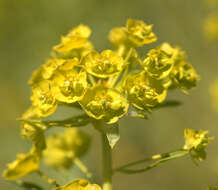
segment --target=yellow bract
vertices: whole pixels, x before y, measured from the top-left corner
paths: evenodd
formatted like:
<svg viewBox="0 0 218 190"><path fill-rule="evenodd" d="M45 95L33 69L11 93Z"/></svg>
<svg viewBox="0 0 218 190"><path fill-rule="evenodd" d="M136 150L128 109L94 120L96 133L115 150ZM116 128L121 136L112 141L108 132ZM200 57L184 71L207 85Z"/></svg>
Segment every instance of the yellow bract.
<svg viewBox="0 0 218 190"><path fill-rule="evenodd" d="M134 44L134 45L139 47L144 45L147 44L151 43L157 40L157 39L156 35L152 32L152 25L146 25L143 20L138 20L128 19L126 25L127 32L129 41Z"/></svg>
<svg viewBox="0 0 218 190"><path fill-rule="evenodd" d="M206 157L206 153L204 149L207 147L208 143L209 143L214 139L211 137L207 137L208 131L194 130L186 128L184 131L185 143L184 147L182 147L186 150L189 150L192 157L197 159L201 161L205 159Z"/></svg>
<svg viewBox="0 0 218 190"><path fill-rule="evenodd" d="M150 50L145 59L142 63L142 65L145 70L150 76L158 79L162 79L168 76L172 70L174 65L177 60L179 50L176 47L175 49L171 47L168 43L163 43L158 49L154 49Z"/></svg>
<svg viewBox="0 0 218 190"><path fill-rule="evenodd" d="M124 83L123 87L126 91L129 102L131 103L137 108L142 110L147 108L148 107L153 107L159 103L163 102L166 97L167 93L167 90L162 86L160 81L157 80L152 78L147 74L143 71L144 72L139 72L129 75Z"/></svg>
<svg viewBox="0 0 218 190"><path fill-rule="evenodd" d="M97 77L102 78L106 78L114 75L117 74L122 71L124 64L123 58L120 56L115 52L111 50L103 50L100 55L98 52L91 52L85 57L83 61L87 72Z"/></svg>
<svg viewBox="0 0 218 190"><path fill-rule="evenodd" d="M102 190L102 189L99 185L95 184L92 184L87 181L87 180L82 179L78 179L66 185L53 189L54 190Z"/></svg>
<svg viewBox="0 0 218 190"><path fill-rule="evenodd" d="M186 140L184 147L184 149L187 149L188 150L192 148L196 148L206 141L207 141L207 137L206 136L208 133L208 131L199 131L186 128L184 131L185 140Z"/></svg>
<svg viewBox="0 0 218 190"><path fill-rule="evenodd" d="M43 79L50 79L53 75L55 72L56 71L63 65L67 65L72 68L76 63L77 65L78 60L76 59L72 60L68 60L55 58L54 59L50 59L41 67L43 68L42 75Z"/></svg>
<svg viewBox="0 0 218 190"><path fill-rule="evenodd" d="M35 148L36 146L36 152L37 150L40 155L43 149L44 150L46 147L45 140L44 131L42 127L32 125L26 122L23 122L22 125L21 132L21 136L24 138L31 140L34 144Z"/></svg>
<svg viewBox="0 0 218 190"><path fill-rule="evenodd" d="M46 117L50 115L56 110L57 106L57 102L52 93L51 88L51 82L47 80L42 80L37 86L33 87L32 92L31 98L32 104L36 109L37 113L40 117Z"/></svg>
<svg viewBox="0 0 218 190"><path fill-rule="evenodd" d="M143 22L145 21L139 20L128 19L126 25L126 27L121 27L115 28L110 31L109 38L110 42L116 47L123 46L123 45L129 47L129 46L138 47L151 43L157 40L157 39L156 35L152 32L152 25L148 25Z"/></svg>
<svg viewBox="0 0 218 190"><path fill-rule="evenodd" d="M204 30L206 37L210 40L216 40L217 42L218 38L218 15L216 14L212 14L210 15L209 15L207 19L205 21L204 26Z"/></svg>
<svg viewBox="0 0 218 190"><path fill-rule="evenodd" d="M92 88L88 89L84 97L80 102L80 103L88 115L93 118L98 120L101 119L105 120L108 124L114 123L120 118L124 115L125 115L127 111L129 106L127 101L117 90L108 88L101 85L96 85L98 86L93 86Z"/></svg>
<svg viewBox="0 0 218 190"><path fill-rule="evenodd" d="M17 159L8 165L8 169L6 169L3 173L3 177L4 177L10 180L15 180L28 174L34 171L38 170L38 168L40 161L40 156L35 152L35 148L33 147L31 151L28 153L27 154L21 153L17 155Z"/></svg>
<svg viewBox="0 0 218 190"><path fill-rule="evenodd" d="M199 81L199 77L196 72L192 65L190 63L183 61L182 61L174 67L171 73L171 75L174 85L182 90L186 92L186 90L190 89L196 86L197 82Z"/></svg>
<svg viewBox="0 0 218 190"><path fill-rule="evenodd" d="M217 79L211 84L210 88L210 92L212 100L212 104L215 110L218 112L218 79Z"/></svg>
<svg viewBox="0 0 218 190"><path fill-rule="evenodd" d="M57 52L62 53L85 48L90 47L90 43L88 40L89 37L91 33L91 31L89 27L84 25L79 25L71 30L67 35L62 37L61 39L61 43L53 48Z"/></svg>
<svg viewBox="0 0 218 190"><path fill-rule="evenodd" d="M118 28L114 28L110 31L109 35L109 39L112 44L116 47L123 46L121 45L126 45L128 37L127 32L125 27L116 27Z"/></svg>
<svg viewBox="0 0 218 190"><path fill-rule="evenodd" d="M60 72L55 75L52 82L52 93L53 93L55 98L59 101L67 103L72 103L81 100L86 90L87 86L86 75L87 77L86 72L80 71L75 70L77 69L72 69L64 72Z"/></svg>
<svg viewBox="0 0 218 190"><path fill-rule="evenodd" d="M49 137L46 141L47 148L46 149L43 153L44 160L46 164L52 167L57 168L69 168L72 166L74 158L79 157L80 157L86 153L89 147L90 141L90 137L85 133L75 128L71 128L73 129L67 129L62 133L58 133L54 135Z"/></svg>

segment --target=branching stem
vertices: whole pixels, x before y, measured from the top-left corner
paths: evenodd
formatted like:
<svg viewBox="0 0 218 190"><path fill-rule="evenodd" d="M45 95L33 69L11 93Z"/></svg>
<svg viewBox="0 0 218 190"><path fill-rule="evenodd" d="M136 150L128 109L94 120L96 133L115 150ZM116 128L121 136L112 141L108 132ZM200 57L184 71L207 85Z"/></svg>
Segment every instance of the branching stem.
<svg viewBox="0 0 218 190"><path fill-rule="evenodd" d="M132 174L145 172L155 167L156 167L161 164L170 160L171 160L182 157L188 154L188 151L186 150L177 150L172 152L155 155L149 158L145 158L145 159L129 163L122 166L114 169L113 172L113 173L118 172L129 174ZM142 163L150 161L152 161L153 160L157 160L157 161L141 169L129 169L130 167L135 166Z"/></svg>

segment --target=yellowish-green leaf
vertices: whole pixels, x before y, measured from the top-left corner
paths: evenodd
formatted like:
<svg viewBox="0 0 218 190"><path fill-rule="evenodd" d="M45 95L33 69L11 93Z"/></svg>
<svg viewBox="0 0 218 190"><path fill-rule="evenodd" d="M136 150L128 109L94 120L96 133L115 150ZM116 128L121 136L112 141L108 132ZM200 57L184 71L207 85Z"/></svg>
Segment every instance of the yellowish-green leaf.
<svg viewBox="0 0 218 190"><path fill-rule="evenodd" d="M3 177L10 180L15 180L28 174L37 170L40 162L40 157L35 150L34 146L31 151L28 153L27 154L21 153L17 155L17 159L11 163L9 165L8 163L8 167L3 173Z"/></svg>
<svg viewBox="0 0 218 190"><path fill-rule="evenodd" d="M102 190L102 189L99 185L95 184L93 184L89 183L87 180L81 179L77 179L79 180L76 180L66 185L53 189L54 190Z"/></svg>

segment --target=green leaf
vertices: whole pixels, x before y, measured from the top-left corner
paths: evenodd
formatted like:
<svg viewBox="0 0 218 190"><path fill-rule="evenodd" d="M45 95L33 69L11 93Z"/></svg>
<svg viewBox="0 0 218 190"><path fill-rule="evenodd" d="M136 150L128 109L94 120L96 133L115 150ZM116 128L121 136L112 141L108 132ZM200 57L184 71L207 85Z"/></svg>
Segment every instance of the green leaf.
<svg viewBox="0 0 218 190"><path fill-rule="evenodd" d="M118 141L119 141L120 137L119 129L119 125L120 124L116 123L111 125L106 125L105 127L105 131L109 144L111 148L112 150L113 148Z"/></svg>

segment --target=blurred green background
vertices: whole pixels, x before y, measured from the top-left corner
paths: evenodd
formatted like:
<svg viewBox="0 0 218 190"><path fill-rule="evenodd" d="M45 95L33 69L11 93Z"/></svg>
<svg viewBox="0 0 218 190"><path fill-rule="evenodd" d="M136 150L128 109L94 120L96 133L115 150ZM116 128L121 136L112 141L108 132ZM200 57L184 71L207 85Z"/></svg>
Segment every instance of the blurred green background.
<svg viewBox="0 0 218 190"><path fill-rule="evenodd" d="M155 47L162 42L166 41L172 44L181 46L188 53L188 59L194 66L201 77L198 87L192 90L188 96L178 91L169 93L168 98L183 101L183 105L176 108L169 108L154 112L149 120L129 119L122 120L120 129L121 139L113 151L114 159L114 166L149 156L158 153L167 152L183 146L183 130L187 127L197 129L206 129L210 131L210 135L217 137L207 148L208 158L197 167L188 157L172 161L143 174L131 175L115 174L114 179L114 185L117 190L145 189L154 190L194 190L206 190L208 185L214 186L218 184L218 153L217 149L218 143L218 114L213 111L208 90L210 84L218 75L218 43L209 43L204 37L202 30L203 21L210 10L205 5L202 0L103 0L17 0L0 0L0 107L0 156L0 173L5 167L6 163L13 161L17 152L27 152L30 146L30 142L20 139L20 123L16 120L30 105L29 97L30 89L27 82L33 70L39 67L48 57L52 46L58 43L61 35L67 33L72 27L82 23L90 26L93 31L91 39L98 50L111 47L107 39L108 32L111 28L124 25L127 18L141 19L150 24L154 24L154 31L158 37L158 41L148 46L150 48ZM101 160L100 136L89 125L85 130L93 136L92 146L89 153L83 160L90 166L90 170L95 173L96 182L100 184ZM77 168L73 168L68 176L63 173L54 172L50 169L46 172L57 179L61 184L78 177L84 177ZM0 190L19 190L19 188L0 177ZM24 178L36 182L49 189L43 181L34 174ZM146 53L147 49L141 49L142 54ZM43 170L48 170L43 165Z"/></svg>

